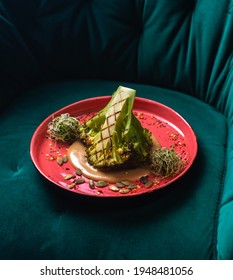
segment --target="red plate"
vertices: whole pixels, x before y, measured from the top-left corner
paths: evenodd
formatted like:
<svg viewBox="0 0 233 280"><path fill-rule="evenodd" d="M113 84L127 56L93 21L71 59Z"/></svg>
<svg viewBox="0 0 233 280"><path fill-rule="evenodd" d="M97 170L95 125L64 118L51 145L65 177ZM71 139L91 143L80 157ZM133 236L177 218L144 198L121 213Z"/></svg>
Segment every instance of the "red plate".
<svg viewBox="0 0 233 280"><path fill-rule="evenodd" d="M46 118L39 126L34 133L30 145L30 152L33 163L40 173L46 178L61 188L79 194L100 197L121 197L138 195L160 189L172 183L184 175L191 166L196 156L197 150L197 142L195 134L189 124L176 112L170 108L160 103L143 98L136 97L134 105L134 113L141 122L143 127L148 128L158 140L163 147L173 147L181 156L186 158L186 165L182 172L173 177L165 178L156 178L151 174L149 179L155 182L152 186L148 188L140 182L133 182L138 187L124 194L110 190L108 186L103 188L90 188L88 178L85 178L85 182L72 188L69 187L74 179L66 180L63 177L68 173L75 174L75 170L69 162L65 163L61 166L57 163L56 158L67 154L67 150L69 146L52 142L48 137L47 132L48 123L55 117L68 112L72 116L78 117L83 121L104 107L110 101L110 96L98 97L83 100L70 105L63 108Z"/></svg>

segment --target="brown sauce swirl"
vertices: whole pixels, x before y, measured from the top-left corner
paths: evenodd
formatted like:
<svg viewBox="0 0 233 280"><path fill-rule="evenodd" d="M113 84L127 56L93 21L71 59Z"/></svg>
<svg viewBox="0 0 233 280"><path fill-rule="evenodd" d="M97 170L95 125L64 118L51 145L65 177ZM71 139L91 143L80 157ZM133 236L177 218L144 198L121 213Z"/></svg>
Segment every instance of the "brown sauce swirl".
<svg viewBox="0 0 233 280"><path fill-rule="evenodd" d="M86 147L80 141L76 141L69 147L68 152L68 158L72 165L76 169L80 169L85 177L92 180L97 181L101 180L106 181L110 183L115 183L122 180L135 181L139 180L141 176L146 176L150 174L150 170L148 166L144 166L132 168L126 168L123 170L102 170L95 168L88 163L85 156L85 151ZM154 137L153 140L154 146L159 146L158 142Z"/></svg>

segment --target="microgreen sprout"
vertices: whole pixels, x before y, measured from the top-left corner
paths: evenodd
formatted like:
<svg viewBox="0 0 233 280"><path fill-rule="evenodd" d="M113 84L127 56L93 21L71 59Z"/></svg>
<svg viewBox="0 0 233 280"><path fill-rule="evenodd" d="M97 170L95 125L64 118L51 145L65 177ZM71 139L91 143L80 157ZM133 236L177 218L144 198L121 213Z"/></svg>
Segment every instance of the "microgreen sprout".
<svg viewBox="0 0 233 280"><path fill-rule="evenodd" d="M185 166L185 163L179 154L175 152L176 151L172 148L168 148L163 147L155 149L154 149L151 154L151 163L150 167L152 173L159 177L166 178L170 176L174 176L178 174L182 171Z"/></svg>
<svg viewBox="0 0 233 280"><path fill-rule="evenodd" d="M68 113L66 113L52 119L52 120L48 125L48 129L47 131L50 136L53 140L65 142L70 144L77 140L79 137L79 125L78 121L75 117L71 117Z"/></svg>

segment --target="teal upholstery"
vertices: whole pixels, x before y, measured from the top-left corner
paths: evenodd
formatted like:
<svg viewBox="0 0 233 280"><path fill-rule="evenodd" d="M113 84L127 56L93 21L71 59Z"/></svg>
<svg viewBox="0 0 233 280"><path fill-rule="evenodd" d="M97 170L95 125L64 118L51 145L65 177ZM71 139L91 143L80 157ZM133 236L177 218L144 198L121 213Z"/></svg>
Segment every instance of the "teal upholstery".
<svg viewBox="0 0 233 280"><path fill-rule="evenodd" d="M233 104L232 42L233 38L233 1L205 0L136 0L56 0L40 0L33 1L0 0L0 152L1 156L0 181L0 259L233 259ZM65 106L85 98L112 94L119 84L137 89L137 95L157 101L169 106L178 112L190 123L198 138L198 153L193 165L185 175L169 187L149 194L131 198L115 199L102 199L72 194L58 188L44 179L35 168L30 158L29 148L32 135L37 127L48 115Z"/></svg>

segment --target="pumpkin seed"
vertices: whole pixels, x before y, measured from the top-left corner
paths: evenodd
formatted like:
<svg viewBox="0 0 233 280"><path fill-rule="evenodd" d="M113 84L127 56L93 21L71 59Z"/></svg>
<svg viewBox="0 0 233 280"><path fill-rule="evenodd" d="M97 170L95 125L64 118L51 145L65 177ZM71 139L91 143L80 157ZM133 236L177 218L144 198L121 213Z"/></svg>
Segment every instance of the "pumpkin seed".
<svg viewBox="0 0 233 280"><path fill-rule="evenodd" d="M67 186L70 190L71 189L74 188L76 184L74 183L71 184Z"/></svg>
<svg viewBox="0 0 233 280"><path fill-rule="evenodd" d="M118 192L119 190L119 188L117 186L113 185L112 185L108 188L111 190L115 192Z"/></svg>
<svg viewBox="0 0 233 280"><path fill-rule="evenodd" d="M146 184L148 181L148 176L142 176L141 178L140 176L140 181L142 184Z"/></svg>
<svg viewBox="0 0 233 280"><path fill-rule="evenodd" d="M124 188L123 188L119 190L119 193L124 194L126 194L130 192L130 189Z"/></svg>
<svg viewBox="0 0 233 280"><path fill-rule="evenodd" d="M68 160L67 156L64 156L62 159L63 163L69 162L68 161Z"/></svg>
<svg viewBox="0 0 233 280"><path fill-rule="evenodd" d="M147 188L153 187L152 186L154 182L150 180L148 180L145 184L144 186Z"/></svg>
<svg viewBox="0 0 233 280"><path fill-rule="evenodd" d="M75 180L76 185L77 184L81 184L85 182L85 179L83 178L79 178Z"/></svg>
<svg viewBox="0 0 233 280"><path fill-rule="evenodd" d="M99 187L106 187L109 183L105 181L97 181L96 186Z"/></svg>
<svg viewBox="0 0 233 280"><path fill-rule="evenodd" d="M93 189L95 188L95 184L93 180L89 180L89 186L92 190Z"/></svg>
<svg viewBox="0 0 233 280"><path fill-rule="evenodd" d="M64 176L64 180L68 180L73 178L76 176L73 174L67 174Z"/></svg>
<svg viewBox="0 0 233 280"><path fill-rule="evenodd" d="M75 172L77 175L81 176L82 175L82 171L80 169L76 169Z"/></svg>
<svg viewBox="0 0 233 280"><path fill-rule="evenodd" d="M133 184L131 184L126 188L130 189L134 189L138 187L137 186Z"/></svg>
<svg viewBox="0 0 233 280"><path fill-rule="evenodd" d="M126 186L122 183L121 182L117 182L116 185L118 188L122 188Z"/></svg>
<svg viewBox="0 0 233 280"><path fill-rule="evenodd" d="M57 163L61 166L63 163L63 159L59 157L58 157L56 161L57 161Z"/></svg>
<svg viewBox="0 0 233 280"><path fill-rule="evenodd" d="M58 157L56 160L57 162L60 166L64 163L68 162L68 160L67 156L63 156L65 157L60 158L62 157Z"/></svg>
<svg viewBox="0 0 233 280"><path fill-rule="evenodd" d="M130 181L124 180L120 182L122 183L122 184L126 186L128 186L132 183Z"/></svg>

